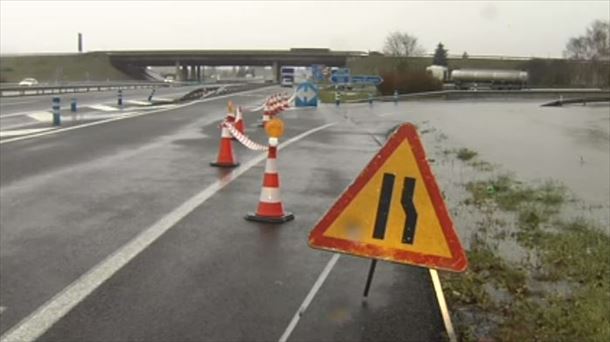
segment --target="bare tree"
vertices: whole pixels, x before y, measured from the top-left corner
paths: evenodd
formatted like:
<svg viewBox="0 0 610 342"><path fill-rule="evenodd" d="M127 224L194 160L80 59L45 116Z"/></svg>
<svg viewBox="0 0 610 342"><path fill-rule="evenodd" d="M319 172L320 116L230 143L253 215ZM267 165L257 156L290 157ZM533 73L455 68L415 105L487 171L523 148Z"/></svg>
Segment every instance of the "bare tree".
<svg viewBox="0 0 610 342"><path fill-rule="evenodd" d="M418 45L416 37L408 34L409 33L403 33L396 31L389 34L386 38L383 50L386 55L395 56L401 56L405 57L423 55L423 49Z"/></svg>
<svg viewBox="0 0 610 342"><path fill-rule="evenodd" d="M569 40L564 51L564 57L572 59L597 60L610 60L610 21L596 20L587 29L585 36L574 37Z"/></svg>

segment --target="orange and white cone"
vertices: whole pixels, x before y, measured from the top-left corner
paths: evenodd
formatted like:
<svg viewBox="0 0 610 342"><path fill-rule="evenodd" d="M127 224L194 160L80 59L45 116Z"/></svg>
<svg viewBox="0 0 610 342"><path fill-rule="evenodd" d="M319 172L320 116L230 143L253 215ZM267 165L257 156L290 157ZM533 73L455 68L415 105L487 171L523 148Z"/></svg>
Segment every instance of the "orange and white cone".
<svg viewBox="0 0 610 342"><path fill-rule="evenodd" d="M236 125L236 121L237 121L236 117L235 108L230 101L230 106L229 104L227 114L226 118L226 122L229 124ZM230 137L234 140L236 140L236 138L234 137Z"/></svg>
<svg viewBox="0 0 610 342"><path fill-rule="evenodd" d="M262 120L259 125L260 127L264 127L267 122L271 119L271 111L270 102L268 102L270 101L266 102L263 111Z"/></svg>
<svg viewBox="0 0 610 342"><path fill-rule="evenodd" d="M277 170L277 151L278 139L273 137L269 139L269 146L263 181L258 207L256 213L248 213L245 217L246 220L253 221L271 223L281 223L293 220L295 216L291 213L284 210L280 195L280 179Z"/></svg>
<svg viewBox="0 0 610 342"><path fill-rule="evenodd" d="M235 127L241 134L245 134L245 125L242 114L241 107L237 107L236 110L236 120Z"/></svg>
<svg viewBox="0 0 610 342"><path fill-rule="evenodd" d="M216 162L211 162L209 165L219 167L235 167L239 165L234 155L232 145L232 136L226 126L225 127L226 123L223 122L221 125L221 137L220 141L218 157Z"/></svg>

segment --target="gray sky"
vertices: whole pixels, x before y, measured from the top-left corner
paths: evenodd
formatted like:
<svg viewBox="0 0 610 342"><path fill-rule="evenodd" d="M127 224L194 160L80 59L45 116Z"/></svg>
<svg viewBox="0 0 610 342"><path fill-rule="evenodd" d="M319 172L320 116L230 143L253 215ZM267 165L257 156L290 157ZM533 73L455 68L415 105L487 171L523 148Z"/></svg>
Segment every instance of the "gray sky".
<svg viewBox="0 0 610 342"><path fill-rule="evenodd" d="M552 1L531 2L521 1L473 2L451 1L444 2L354 1L323 2L319 1L233 1L229 2L165 1L14 1L0 0L0 53L40 52L75 52L77 32L83 32L85 50L132 49L287 49L293 47L326 47L337 50L381 50L386 35L395 29L416 35L426 51L432 52L440 40L454 55L466 51L471 55L497 55L551 57L560 57L568 39L573 36L584 34L586 27L595 19L610 20L610 1Z"/></svg>

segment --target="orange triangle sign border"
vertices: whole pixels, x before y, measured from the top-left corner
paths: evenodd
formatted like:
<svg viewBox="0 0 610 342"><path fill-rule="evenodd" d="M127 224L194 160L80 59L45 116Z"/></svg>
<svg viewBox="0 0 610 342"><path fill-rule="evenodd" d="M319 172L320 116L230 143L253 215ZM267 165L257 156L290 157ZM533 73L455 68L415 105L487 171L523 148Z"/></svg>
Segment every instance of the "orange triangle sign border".
<svg viewBox="0 0 610 342"><path fill-rule="evenodd" d="M468 262L465 254L455 230L453 222L447 209L440 190L426 158L426 155L415 126L409 123L405 123L400 126L381 149L377 153L358 176L339 197L333 205L312 230L309 236L309 247L344 253L364 257L449 271L462 272L466 270ZM358 195L389 158L406 139L414 156L438 221L450 252L450 257L381 246L361 241L357 241L324 235L345 209Z"/></svg>

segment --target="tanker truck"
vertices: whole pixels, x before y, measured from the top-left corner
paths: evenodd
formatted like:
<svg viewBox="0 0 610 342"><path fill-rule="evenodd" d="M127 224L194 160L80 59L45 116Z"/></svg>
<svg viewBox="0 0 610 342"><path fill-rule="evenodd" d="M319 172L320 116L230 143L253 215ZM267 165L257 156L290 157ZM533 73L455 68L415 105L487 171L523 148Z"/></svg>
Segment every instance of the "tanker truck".
<svg viewBox="0 0 610 342"><path fill-rule="evenodd" d="M498 70L476 69L456 69L451 71L450 77L450 81L454 83L456 89L475 89L473 90L484 89L507 90L514 89L521 89L527 87L528 76L528 72L517 70Z"/></svg>

